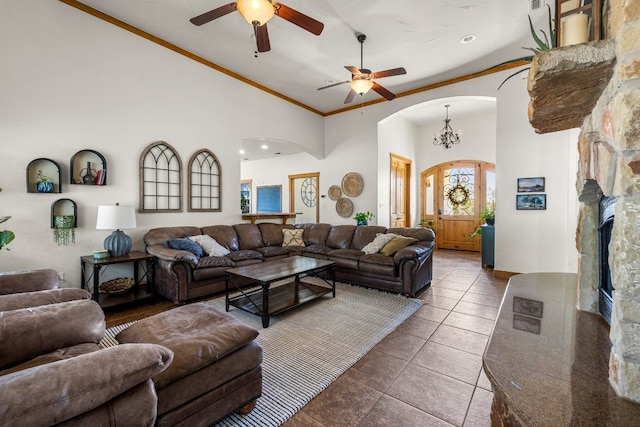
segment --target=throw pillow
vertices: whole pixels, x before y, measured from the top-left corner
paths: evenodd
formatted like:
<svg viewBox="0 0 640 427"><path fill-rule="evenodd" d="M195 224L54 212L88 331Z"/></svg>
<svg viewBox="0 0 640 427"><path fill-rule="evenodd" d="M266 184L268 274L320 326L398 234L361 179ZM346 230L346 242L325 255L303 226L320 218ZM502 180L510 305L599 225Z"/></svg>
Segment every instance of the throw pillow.
<svg viewBox="0 0 640 427"><path fill-rule="evenodd" d="M203 249L196 243L187 238L175 238L173 239L169 239L165 241L165 245L171 248L179 250L185 250L192 253L198 257L203 256Z"/></svg>
<svg viewBox="0 0 640 427"><path fill-rule="evenodd" d="M283 237L283 242L282 247L291 246L300 246L304 247L305 245L303 238L303 231L305 230L299 229L282 229Z"/></svg>
<svg viewBox="0 0 640 427"><path fill-rule="evenodd" d="M219 244L216 240L211 237L207 235L199 235L195 236L189 237L189 239L196 243L210 256L225 256L229 254L230 250Z"/></svg>
<svg viewBox="0 0 640 427"><path fill-rule="evenodd" d="M383 247L398 235L391 233L378 233L372 242L371 242L360 250L366 254L374 254L379 252Z"/></svg>
<svg viewBox="0 0 640 427"><path fill-rule="evenodd" d="M417 241L417 239L409 237L401 236L397 236L383 247L379 252L387 256L390 256L412 243Z"/></svg>

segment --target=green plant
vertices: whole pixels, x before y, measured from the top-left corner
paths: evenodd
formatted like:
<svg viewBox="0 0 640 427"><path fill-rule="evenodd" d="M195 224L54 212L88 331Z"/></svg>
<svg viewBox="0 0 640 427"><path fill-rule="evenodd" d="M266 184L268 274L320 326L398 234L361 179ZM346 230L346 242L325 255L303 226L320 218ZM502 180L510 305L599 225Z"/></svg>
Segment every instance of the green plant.
<svg viewBox="0 0 640 427"><path fill-rule="evenodd" d="M364 212L357 212L354 217L353 219L354 219L358 222L364 222L369 220L373 218L374 216L375 215L371 212L368 211Z"/></svg>
<svg viewBox="0 0 640 427"><path fill-rule="evenodd" d="M482 209L479 218L481 219L488 220L486 219L491 220L495 219L495 207L493 203L489 203L484 207Z"/></svg>
<svg viewBox="0 0 640 427"><path fill-rule="evenodd" d="M528 17L531 35L537 47L523 47L523 49L533 52L529 55L513 59L494 66L484 71L490 70L505 65L525 61L530 63L537 54L543 51L556 47L556 33L554 29L554 22L552 18L551 9L547 3L548 13L548 30L549 34L542 30L539 30L542 35L542 38L538 36L535 30L530 15ZM526 67L510 75L499 85L498 90L510 79L523 72L528 71L531 67Z"/></svg>
<svg viewBox="0 0 640 427"><path fill-rule="evenodd" d="M434 220L426 220L425 218L421 218L420 222L420 226L424 228L428 228L433 229Z"/></svg>
<svg viewBox="0 0 640 427"><path fill-rule="evenodd" d="M37 178L42 182L46 182L48 181L48 177L47 176L43 174L42 170L38 170L37 174Z"/></svg>
<svg viewBox="0 0 640 427"><path fill-rule="evenodd" d="M11 250L7 248L7 245L15 238L15 234L11 231L7 230L2 230L4 231L0 231L0 250L5 247L7 251ZM12 217L10 216L2 216L4 217L0 217L0 223L2 223L10 219Z"/></svg>

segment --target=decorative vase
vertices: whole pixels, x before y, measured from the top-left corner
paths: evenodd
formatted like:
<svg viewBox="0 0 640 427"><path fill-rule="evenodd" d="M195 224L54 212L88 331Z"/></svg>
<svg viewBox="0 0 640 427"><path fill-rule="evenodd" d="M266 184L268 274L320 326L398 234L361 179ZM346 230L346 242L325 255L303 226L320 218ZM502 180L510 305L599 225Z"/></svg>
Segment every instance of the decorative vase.
<svg viewBox="0 0 640 427"><path fill-rule="evenodd" d="M80 175L82 179L83 184L95 184L96 180L96 175L94 175L94 171L91 168L91 163L87 161L87 165L86 169L81 170Z"/></svg>
<svg viewBox="0 0 640 427"><path fill-rule="evenodd" d="M368 225L368 221L366 220L358 220L357 222L357 226L364 226Z"/></svg>
<svg viewBox="0 0 640 427"><path fill-rule="evenodd" d="M75 243L75 231L76 219L74 215L59 215L54 217L54 241L59 245L67 245L70 243Z"/></svg>
<svg viewBox="0 0 640 427"><path fill-rule="evenodd" d="M495 218L491 219L487 219L485 220L487 225L494 226L495 224Z"/></svg>
<svg viewBox="0 0 640 427"><path fill-rule="evenodd" d="M49 193L53 192L53 182L45 181L41 181L37 182L36 187L37 192L45 193Z"/></svg>

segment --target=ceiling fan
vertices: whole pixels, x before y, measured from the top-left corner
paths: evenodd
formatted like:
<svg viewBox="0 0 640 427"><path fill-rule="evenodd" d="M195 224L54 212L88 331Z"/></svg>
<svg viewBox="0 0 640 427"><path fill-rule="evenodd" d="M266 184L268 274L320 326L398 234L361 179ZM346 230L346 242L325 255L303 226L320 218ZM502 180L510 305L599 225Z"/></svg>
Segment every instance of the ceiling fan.
<svg viewBox="0 0 640 427"><path fill-rule="evenodd" d="M270 50L270 43L266 23L275 15L280 17L316 35L320 35L324 27L324 24L283 4L269 0L239 0L235 2L227 4L195 17L189 20L195 25L199 26L235 11L239 11L246 21L253 26L257 45L258 52L265 52Z"/></svg>
<svg viewBox="0 0 640 427"><path fill-rule="evenodd" d="M345 66L346 69L351 72L352 76L350 80L343 81L319 88L318 90L324 89L347 83L350 83L351 89L344 102L346 104L351 103L356 94L365 95L371 88L389 101L394 99L397 96L373 80L374 79L406 74L406 70L402 67L377 72L373 72L363 68L363 44L366 39L366 35L362 34L355 34L361 46L361 68L359 69L353 66Z"/></svg>

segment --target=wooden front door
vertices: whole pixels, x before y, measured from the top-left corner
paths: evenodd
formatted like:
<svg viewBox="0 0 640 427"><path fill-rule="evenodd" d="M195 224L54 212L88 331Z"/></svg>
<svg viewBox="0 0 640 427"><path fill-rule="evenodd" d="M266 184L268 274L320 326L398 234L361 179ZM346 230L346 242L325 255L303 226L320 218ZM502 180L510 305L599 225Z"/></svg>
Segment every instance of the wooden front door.
<svg viewBox="0 0 640 427"><path fill-rule="evenodd" d="M411 160L391 153L390 178L390 227L405 227L409 226L410 222L409 208L410 204L410 186Z"/></svg>
<svg viewBox="0 0 640 427"><path fill-rule="evenodd" d="M493 164L476 161L459 161L437 165L421 174L422 218L428 221L433 221L433 227L436 232L436 241L438 248L476 251L480 251L480 245L481 241L479 237L469 239L468 236L475 231L480 224L479 216L482 206L495 202L495 168Z"/></svg>

